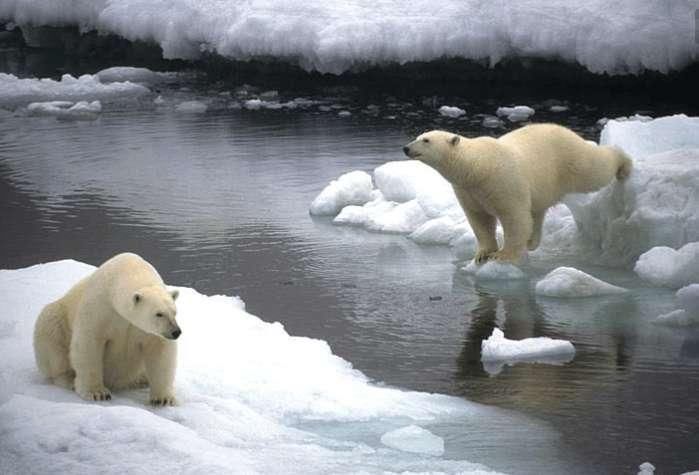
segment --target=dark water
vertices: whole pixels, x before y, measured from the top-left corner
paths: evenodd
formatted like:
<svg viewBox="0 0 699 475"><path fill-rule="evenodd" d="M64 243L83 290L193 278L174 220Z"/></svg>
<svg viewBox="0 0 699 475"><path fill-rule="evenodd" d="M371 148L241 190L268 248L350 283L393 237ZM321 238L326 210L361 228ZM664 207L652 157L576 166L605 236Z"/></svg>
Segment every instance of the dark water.
<svg viewBox="0 0 699 475"><path fill-rule="evenodd" d="M401 387L462 396L470 400L519 411L549 423L561 435L562 454L586 473L634 473L639 463L649 460L665 475L699 468L699 331L661 329L648 322L657 315L674 309L673 292L648 289L628 270L593 268L594 275L633 290L623 297L561 301L534 297L531 282L482 286L463 275L448 248L418 246L401 236L377 235L308 216L308 204L329 181L352 169L370 170L387 161L401 159L400 148L414 131L439 126L473 135L493 132L479 127L480 119L441 123L427 107L387 97L378 115L364 115L350 97L331 98L354 112L350 119L316 111L238 111L221 107L203 115L181 115L168 108L154 110L151 97L139 103L107 105L101 119L90 124L0 114L0 268L17 268L68 257L97 265L115 253L128 250L143 255L157 267L168 283L196 287L201 293L241 295L249 311L268 321L281 321L291 334L326 339L336 353L376 380ZM520 364L491 377L480 364L480 344L497 324L509 338L548 336L572 340L578 350L574 361L563 366ZM568 124L590 138L596 138L598 117L650 109L639 97L637 107L620 110L607 104L571 104L571 112L539 117ZM519 453L524 473L557 473L562 465L557 460L528 460L528 442L524 436ZM165 98L217 97L221 87L196 83L185 90L163 90ZM498 434L494 431L481 461L497 470ZM482 98L470 102L473 113L493 113L493 104ZM447 457L458 458L458 440L447 439ZM549 264L533 265L529 272L535 278L552 268Z"/></svg>

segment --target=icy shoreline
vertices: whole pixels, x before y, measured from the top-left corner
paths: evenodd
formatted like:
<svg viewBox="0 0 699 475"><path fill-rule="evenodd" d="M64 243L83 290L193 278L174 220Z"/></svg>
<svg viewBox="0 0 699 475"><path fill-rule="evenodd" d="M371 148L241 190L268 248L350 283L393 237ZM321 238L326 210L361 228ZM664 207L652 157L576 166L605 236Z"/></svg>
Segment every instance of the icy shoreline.
<svg viewBox="0 0 699 475"><path fill-rule="evenodd" d="M201 4L192 0L179 0L167 3L135 0L81 2L22 0L8 0L0 4L0 17L22 27L51 26L77 26L83 31L96 30L115 34L132 41L139 40L160 45L165 58L195 59L212 52L231 59L242 60L271 58L297 65L308 71L337 74L372 66L432 61L444 58L459 58L482 61L492 66L509 57L553 58L579 64L594 73L636 74L646 71L670 72L680 70L696 59L694 36L694 9L689 2L668 7L659 2L625 0L610 11L607 1L595 0L579 7L562 0L547 2L541 0L519 3L448 2L435 11L433 4L423 1L406 8L403 2L328 2L320 4L289 3L278 0L261 0L240 4L217 0Z"/></svg>

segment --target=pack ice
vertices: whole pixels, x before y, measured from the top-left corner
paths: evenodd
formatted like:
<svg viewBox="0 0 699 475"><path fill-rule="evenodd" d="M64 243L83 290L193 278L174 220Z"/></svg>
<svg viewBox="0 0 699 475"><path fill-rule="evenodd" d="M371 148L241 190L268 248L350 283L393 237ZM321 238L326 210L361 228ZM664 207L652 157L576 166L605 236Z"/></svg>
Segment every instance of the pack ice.
<svg viewBox="0 0 699 475"><path fill-rule="evenodd" d="M0 18L22 26L26 39L34 46L42 45L41 35L34 32L36 26L79 26L82 32L91 29L160 45L166 58L194 59L212 51L233 59L271 58L296 64L305 69L336 74L369 66L453 58L486 60L492 67L504 58L517 56L559 59L580 64L595 73L638 73L648 69L665 73L683 68L698 57L694 37L694 4L690 2L659 2L655 0L623 0L610 9L608 0L591 0L583 4L564 0L533 0L525 2L486 2L471 0L440 2L438 9L431 0L415 0L408 9L401 0L377 2L367 0L312 2L273 0L254 0L246 2L182 0L104 0L82 1L5 0L0 3Z"/></svg>
<svg viewBox="0 0 699 475"><path fill-rule="evenodd" d="M509 417L515 432L521 427L546 446L553 442L537 426L493 409L451 397L399 390L375 385L346 361L332 354L327 342L288 335L280 323L266 323L245 311L240 298L204 295L183 287L178 302L178 319L184 334L180 340L176 386L180 406L155 410L147 406L147 390L118 391L110 403L87 403L71 392L43 382L35 366L32 347L32 326L42 306L63 294L74 283L95 268L75 261L60 261L19 270L0 270L0 345L4 359L0 371L0 473L74 473L97 470L106 473L148 472L209 473L274 473L282 467L285 473L382 473L387 472L492 473L486 467L466 461L445 459L443 435L462 432L464 426L488 426L495 418Z"/></svg>

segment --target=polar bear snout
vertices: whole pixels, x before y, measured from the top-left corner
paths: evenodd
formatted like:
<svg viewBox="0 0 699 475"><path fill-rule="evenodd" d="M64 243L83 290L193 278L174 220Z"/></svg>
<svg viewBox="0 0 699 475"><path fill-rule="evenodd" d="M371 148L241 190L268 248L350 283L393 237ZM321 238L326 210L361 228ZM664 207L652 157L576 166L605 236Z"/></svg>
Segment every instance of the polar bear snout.
<svg viewBox="0 0 699 475"><path fill-rule="evenodd" d="M405 155L410 156L410 147L406 145L406 146L403 147L403 151Z"/></svg>
<svg viewBox="0 0 699 475"><path fill-rule="evenodd" d="M169 334L171 335L167 338L174 340L178 339L182 332L180 328L178 327L177 327Z"/></svg>

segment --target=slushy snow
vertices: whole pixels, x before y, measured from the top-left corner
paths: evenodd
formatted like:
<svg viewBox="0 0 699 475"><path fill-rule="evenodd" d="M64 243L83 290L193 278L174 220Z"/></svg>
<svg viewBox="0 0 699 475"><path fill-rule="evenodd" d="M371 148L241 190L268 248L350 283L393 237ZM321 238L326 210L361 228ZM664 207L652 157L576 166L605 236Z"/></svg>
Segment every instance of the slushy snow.
<svg viewBox="0 0 699 475"><path fill-rule="evenodd" d="M4 0L0 5L0 19L14 22L30 36L33 26L77 26L83 31L93 29L103 33L113 33L128 39L147 41L160 45L166 58L195 59L212 52L238 60L271 58L296 64L305 69L336 74L369 66L453 58L485 60L492 66L505 58L514 56L552 58L578 63L594 73L634 74L649 70L665 73L683 68L697 58L694 31L695 4L691 2L661 2L654 0L622 0L609 9L609 0L591 0L583 4L564 0L533 0L525 2L483 2L479 0L444 2L436 9L433 1L413 1L408 9L403 1L393 0L378 2L368 1L288 2L281 0L254 0L247 2L180 0L161 1L145 0L46 1L30 0Z"/></svg>
<svg viewBox="0 0 699 475"><path fill-rule="evenodd" d="M605 282L577 269L569 267L559 267L550 272L541 280L536 284L535 293L543 296L565 298L585 297L605 295L625 293L626 289Z"/></svg>
<svg viewBox="0 0 699 475"><path fill-rule="evenodd" d="M674 288L682 287L699 281L699 242L692 242L676 250L666 246L655 247L641 255L635 265L634 270L642 279L656 286Z"/></svg>
<svg viewBox="0 0 699 475"><path fill-rule="evenodd" d="M384 446L379 440L397 427L414 424L428 427L437 423L443 431L451 425L461 428L493 416L494 410L458 398L392 389L375 385L346 361L334 355L325 341L290 336L279 323L267 323L246 312L240 298L201 295L191 288L180 288L177 317L184 334L180 337L176 386L179 406L156 409L147 406L148 390L115 391L111 403L83 402L75 393L44 382L35 365L32 344L33 324L42 307L62 294L95 267L73 261L60 261L19 270L0 270L0 344L4 358L0 370L0 413L2 440L0 447L0 473L72 473L95 471L114 474L159 471L187 473L273 473L283 467L284 473L322 473L432 471L451 473L489 473L485 467L464 461L444 460L436 455L436 440L423 433L416 438L398 432L398 450ZM424 450L417 455L404 450L417 442ZM425 461L424 451L432 451L436 456ZM304 423L316 429L302 429Z"/></svg>
<svg viewBox="0 0 699 475"><path fill-rule="evenodd" d="M76 102L81 101L110 100L138 97L149 92L149 89L144 86L127 81L103 84L97 76L87 74L76 78L68 74L63 75L59 82L52 79L36 79L30 78L22 79L10 74L0 73L0 108L8 108L12 109L35 102L64 101Z"/></svg>
<svg viewBox="0 0 699 475"><path fill-rule="evenodd" d="M503 365L519 362L532 362L554 364L562 364L571 361L575 354L575 349L571 341L554 339L546 337L527 338L522 340L508 340L500 328L494 328L491 336L487 339L482 341L481 350L481 359L484 364L484 368L491 374L498 374Z"/></svg>
<svg viewBox="0 0 699 475"><path fill-rule="evenodd" d="M381 442L385 445L392 448L406 452L436 456L441 456L444 452L444 440L431 432L417 425L410 425L388 432L381 436Z"/></svg>

